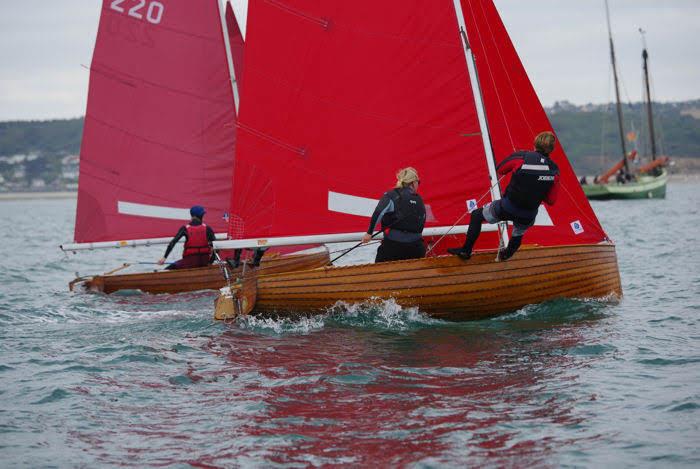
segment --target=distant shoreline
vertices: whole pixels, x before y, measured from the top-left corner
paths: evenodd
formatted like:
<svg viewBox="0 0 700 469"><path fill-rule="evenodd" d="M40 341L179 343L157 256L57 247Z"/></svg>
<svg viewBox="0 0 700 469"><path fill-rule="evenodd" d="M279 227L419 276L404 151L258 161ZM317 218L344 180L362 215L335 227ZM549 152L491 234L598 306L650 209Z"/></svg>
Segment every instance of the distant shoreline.
<svg viewBox="0 0 700 469"><path fill-rule="evenodd" d="M77 197L77 191L62 191L60 192L16 192L0 193L0 201L27 200L56 199L68 199Z"/></svg>
<svg viewBox="0 0 700 469"><path fill-rule="evenodd" d="M55 199L68 199L77 198L77 191L61 191L59 192L18 192L0 193L0 201L30 200ZM669 174L669 181L677 183L690 182L696 182L700 181L700 173L690 173L686 174Z"/></svg>

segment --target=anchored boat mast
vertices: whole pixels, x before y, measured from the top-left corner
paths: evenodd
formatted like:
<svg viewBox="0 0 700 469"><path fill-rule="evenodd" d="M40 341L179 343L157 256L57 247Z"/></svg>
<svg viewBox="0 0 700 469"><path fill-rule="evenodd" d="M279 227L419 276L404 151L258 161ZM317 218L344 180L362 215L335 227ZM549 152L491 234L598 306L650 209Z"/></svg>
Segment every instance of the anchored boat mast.
<svg viewBox="0 0 700 469"><path fill-rule="evenodd" d="M605 0L606 13L611 59L614 79L616 98L616 104L619 132L621 145L623 156L624 170L626 174L630 174L627 158L627 153L624 134L624 130L622 110L620 97L618 76L617 72L616 61L614 46L611 30L609 9L607 0Z"/></svg>
<svg viewBox="0 0 700 469"><path fill-rule="evenodd" d="M651 144L652 160L656 160L656 145L652 109L652 100L650 92L650 88L648 68L648 55L645 37L645 31L639 28L639 31L642 36L643 46L643 53L642 51L643 63L644 77L646 93L646 100L648 123Z"/></svg>

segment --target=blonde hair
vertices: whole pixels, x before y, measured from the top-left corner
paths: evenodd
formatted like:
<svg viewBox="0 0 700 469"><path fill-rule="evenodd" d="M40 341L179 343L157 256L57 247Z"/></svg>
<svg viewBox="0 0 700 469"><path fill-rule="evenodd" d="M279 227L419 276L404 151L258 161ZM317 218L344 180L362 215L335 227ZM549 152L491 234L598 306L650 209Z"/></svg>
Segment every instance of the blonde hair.
<svg viewBox="0 0 700 469"><path fill-rule="evenodd" d="M537 151L548 156L554 149L556 138L552 132L546 131L537 135L534 142L534 146Z"/></svg>
<svg viewBox="0 0 700 469"><path fill-rule="evenodd" d="M396 174L397 181L396 188L401 188L409 186L413 182L419 181L419 177L417 171L412 167L407 167L399 170Z"/></svg>

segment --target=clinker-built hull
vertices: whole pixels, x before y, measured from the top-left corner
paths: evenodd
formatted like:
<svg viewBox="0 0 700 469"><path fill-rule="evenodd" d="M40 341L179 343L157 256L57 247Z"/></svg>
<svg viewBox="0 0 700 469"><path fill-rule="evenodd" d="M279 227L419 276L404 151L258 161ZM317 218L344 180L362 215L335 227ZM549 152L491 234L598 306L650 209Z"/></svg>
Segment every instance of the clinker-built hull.
<svg viewBox="0 0 700 469"><path fill-rule="evenodd" d="M165 270L143 273L103 275L77 279L69 284L71 291L79 286L89 291L111 293L121 290L139 290L149 293L177 293L201 290L215 290L224 287L227 283L220 267L215 265L192 269L170 270ZM247 273L268 274L313 269L327 265L330 261L328 249L320 249L315 252L280 256L272 256L263 259L260 266L256 268L247 267ZM233 278L241 275L243 266L230 271Z"/></svg>
<svg viewBox="0 0 700 469"><path fill-rule="evenodd" d="M614 244L522 248L512 259L505 262L495 262L495 251L477 252L467 262L455 256L448 256L342 267L326 267L313 270L259 276L255 279L248 279L232 291L233 301L225 301L228 295L222 294L217 301L216 319L227 319L238 314L302 315L326 310L339 302L358 303L373 299L393 299L403 307L417 307L423 312L438 318L460 321L482 319L518 309L526 305L561 297L574 298L600 298L610 296L620 297L622 292Z"/></svg>

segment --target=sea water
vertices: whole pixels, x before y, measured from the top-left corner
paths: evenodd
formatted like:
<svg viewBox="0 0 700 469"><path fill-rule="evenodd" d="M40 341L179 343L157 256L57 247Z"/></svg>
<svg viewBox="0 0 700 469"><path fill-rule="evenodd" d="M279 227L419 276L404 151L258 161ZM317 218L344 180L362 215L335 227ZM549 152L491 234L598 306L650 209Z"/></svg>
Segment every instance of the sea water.
<svg viewBox="0 0 700 469"><path fill-rule="evenodd" d="M152 296L133 292L109 295L69 293L67 285L74 275L104 272L127 262L154 262L162 255L163 247L62 254L57 244L71 240L76 200L2 201L0 292L0 465L4 467L191 466L319 466L323 465L435 467L492 466L696 466L700 464L700 213L700 186L696 183L671 182L666 200L594 202L594 208L611 238L615 239L625 297L620 302L557 300L527 307L495 319L466 323L444 322L395 304L339 305L326 313L297 320L249 318L230 324L213 321L213 292ZM372 259L371 248L351 253L350 260Z"/></svg>

